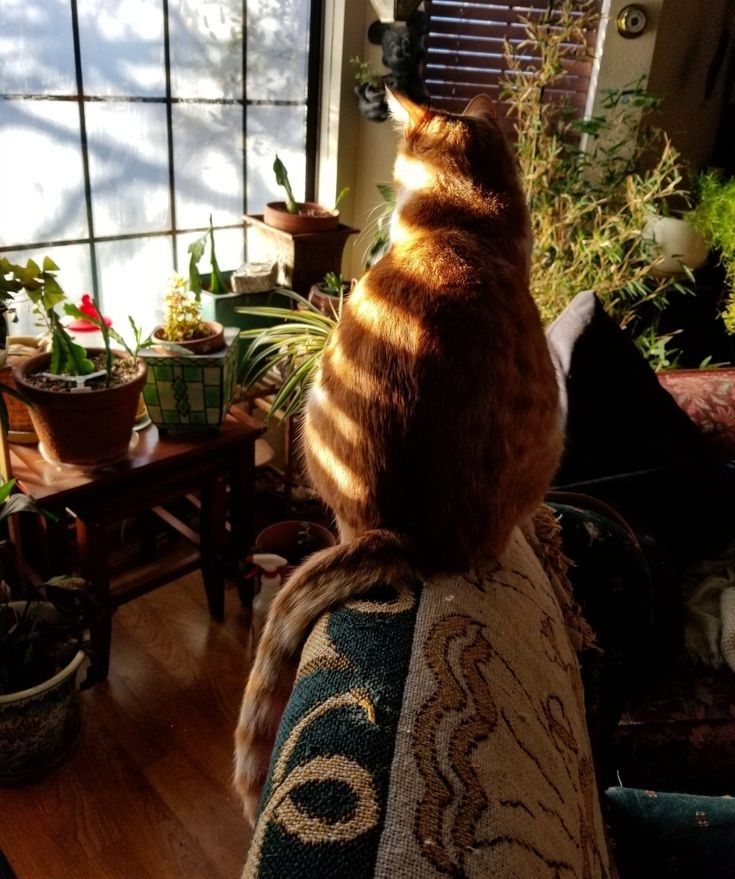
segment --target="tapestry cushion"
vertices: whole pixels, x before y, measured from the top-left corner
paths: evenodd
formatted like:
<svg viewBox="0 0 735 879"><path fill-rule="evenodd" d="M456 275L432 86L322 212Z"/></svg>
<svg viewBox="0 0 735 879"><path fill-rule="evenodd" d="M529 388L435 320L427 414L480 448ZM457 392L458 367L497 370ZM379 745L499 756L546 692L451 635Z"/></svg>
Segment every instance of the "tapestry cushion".
<svg viewBox="0 0 735 879"><path fill-rule="evenodd" d="M554 481L556 485L567 485L606 476L665 466L702 452L702 438L696 427L664 388L630 337L607 313L592 291L585 291L577 295L564 311L547 329L547 340L558 369L566 399L566 445L562 463Z"/></svg>
<svg viewBox="0 0 735 879"><path fill-rule="evenodd" d="M735 368L694 370L675 370L658 373L658 378L660 383L674 398L679 406L722 452L730 458L735 457Z"/></svg>
<svg viewBox="0 0 735 879"><path fill-rule="evenodd" d="M569 632L575 632L560 580L548 575L531 546L539 538L516 531L502 563L480 561L464 574L437 575L388 594L378 588L368 599L348 602L320 618L305 646L295 687L283 717L244 875L253 877L314 879L380 877L384 879L453 876L597 877L610 875L584 714L582 686Z"/></svg>
<svg viewBox="0 0 735 879"><path fill-rule="evenodd" d="M707 797L618 787L605 791L615 841L616 859L621 879L648 876L658 879L695 879L700 876L709 879L731 879L735 860L735 799L729 797Z"/></svg>

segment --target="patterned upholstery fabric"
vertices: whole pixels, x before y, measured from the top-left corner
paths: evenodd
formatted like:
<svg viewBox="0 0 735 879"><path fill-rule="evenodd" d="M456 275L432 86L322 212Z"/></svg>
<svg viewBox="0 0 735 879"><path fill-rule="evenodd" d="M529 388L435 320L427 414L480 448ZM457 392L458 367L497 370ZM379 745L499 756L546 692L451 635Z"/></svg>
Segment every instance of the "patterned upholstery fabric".
<svg viewBox="0 0 735 879"><path fill-rule="evenodd" d="M517 532L502 564L483 562L464 575L441 575L407 587L399 594L376 594L335 609L318 622L305 647L295 688L283 718L244 876L415 879L422 877L607 877L610 873L585 722L581 680L570 637L581 638L562 576L553 574L554 552L543 557L549 578L536 555L545 551L538 537Z"/></svg>
<svg viewBox="0 0 735 879"><path fill-rule="evenodd" d="M717 447L731 457L735 456L735 368L707 370L675 370L658 374L659 382L674 398L678 404L697 425L707 434Z"/></svg>

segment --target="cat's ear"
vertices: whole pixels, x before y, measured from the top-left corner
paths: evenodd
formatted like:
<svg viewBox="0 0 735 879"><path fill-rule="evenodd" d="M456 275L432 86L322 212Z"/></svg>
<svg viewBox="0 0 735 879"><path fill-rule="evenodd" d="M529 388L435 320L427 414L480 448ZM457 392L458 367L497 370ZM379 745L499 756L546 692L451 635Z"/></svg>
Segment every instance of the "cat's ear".
<svg viewBox="0 0 735 879"><path fill-rule="evenodd" d="M432 114L428 107L415 103L406 96L400 93L391 91L387 86L385 92L387 101L391 116L398 124L404 128L414 127L426 121Z"/></svg>
<svg viewBox="0 0 735 879"><path fill-rule="evenodd" d="M465 108L462 115L470 116L489 117L493 119L497 118L495 102L490 97L485 94L480 94L471 99Z"/></svg>

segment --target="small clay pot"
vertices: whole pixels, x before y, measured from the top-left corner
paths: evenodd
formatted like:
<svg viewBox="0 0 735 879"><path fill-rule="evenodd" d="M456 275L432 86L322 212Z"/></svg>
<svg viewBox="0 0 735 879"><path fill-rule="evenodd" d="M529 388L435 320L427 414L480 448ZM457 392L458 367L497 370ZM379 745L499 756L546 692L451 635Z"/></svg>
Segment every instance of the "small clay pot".
<svg viewBox="0 0 735 879"><path fill-rule="evenodd" d="M336 539L330 531L319 524L306 521L294 520L287 520L274 523L261 531L256 537L255 548L257 553L272 553L286 558L289 563L286 574L289 573L311 554L321 549L327 548L336 544Z"/></svg>
<svg viewBox="0 0 735 879"><path fill-rule="evenodd" d="M311 286L307 299L320 311L328 316L332 317L339 314L340 300L339 296L324 291L317 283ZM343 291L342 300L344 301L349 294L351 287L350 282L345 282L343 286Z"/></svg>
<svg viewBox="0 0 735 879"><path fill-rule="evenodd" d="M176 342L165 339L162 334L162 327L158 327L153 331L152 336L158 346L165 347L175 347L171 354L176 355L176 348L185 348L191 355L203 355L220 351L225 347L224 328L222 324L214 321L205 321L205 325L209 331L208 336Z"/></svg>
<svg viewBox="0 0 735 879"><path fill-rule="evenodd" d="M339 227L339 211L329 211L317 203L307 202L298 204L299 214L292 214L287 211L285 202L272 202L265 205L263 219L266 224L275 228L294 234L304 234L334 230ZM315 211L314 215L308 212Z"/></svg>

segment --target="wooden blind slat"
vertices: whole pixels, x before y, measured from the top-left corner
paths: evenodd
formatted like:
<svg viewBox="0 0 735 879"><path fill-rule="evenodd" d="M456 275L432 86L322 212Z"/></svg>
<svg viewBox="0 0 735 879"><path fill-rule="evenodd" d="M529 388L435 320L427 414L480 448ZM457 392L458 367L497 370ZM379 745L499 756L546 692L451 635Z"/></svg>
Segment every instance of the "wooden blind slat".
<svg viewBox="0 0 735 879"><path fill-rule="evenodd" d="M455 111L480 91L497 98L500 91L499 81L508 75L504 58L504 43L506 39L516 46L525 39L525 30L521 20L525 16L536 16L547 9L548 0L524 0L521 4L509 2L461 2L457 0L424 0L430 19L430 27L426 42L427 55L423 74L434 106ZM544 92L551 101L561 100L577 109L580 118L584 110L592 66L591 53L589 58L571 58L565 63L566 75L559 83L560 88ZM523 47L523 63L532 69L539 56L529 48ZM588 46L593 46L595 34L590 34ZM499 107L498 116L505 116L505 111Z"/></svg>

